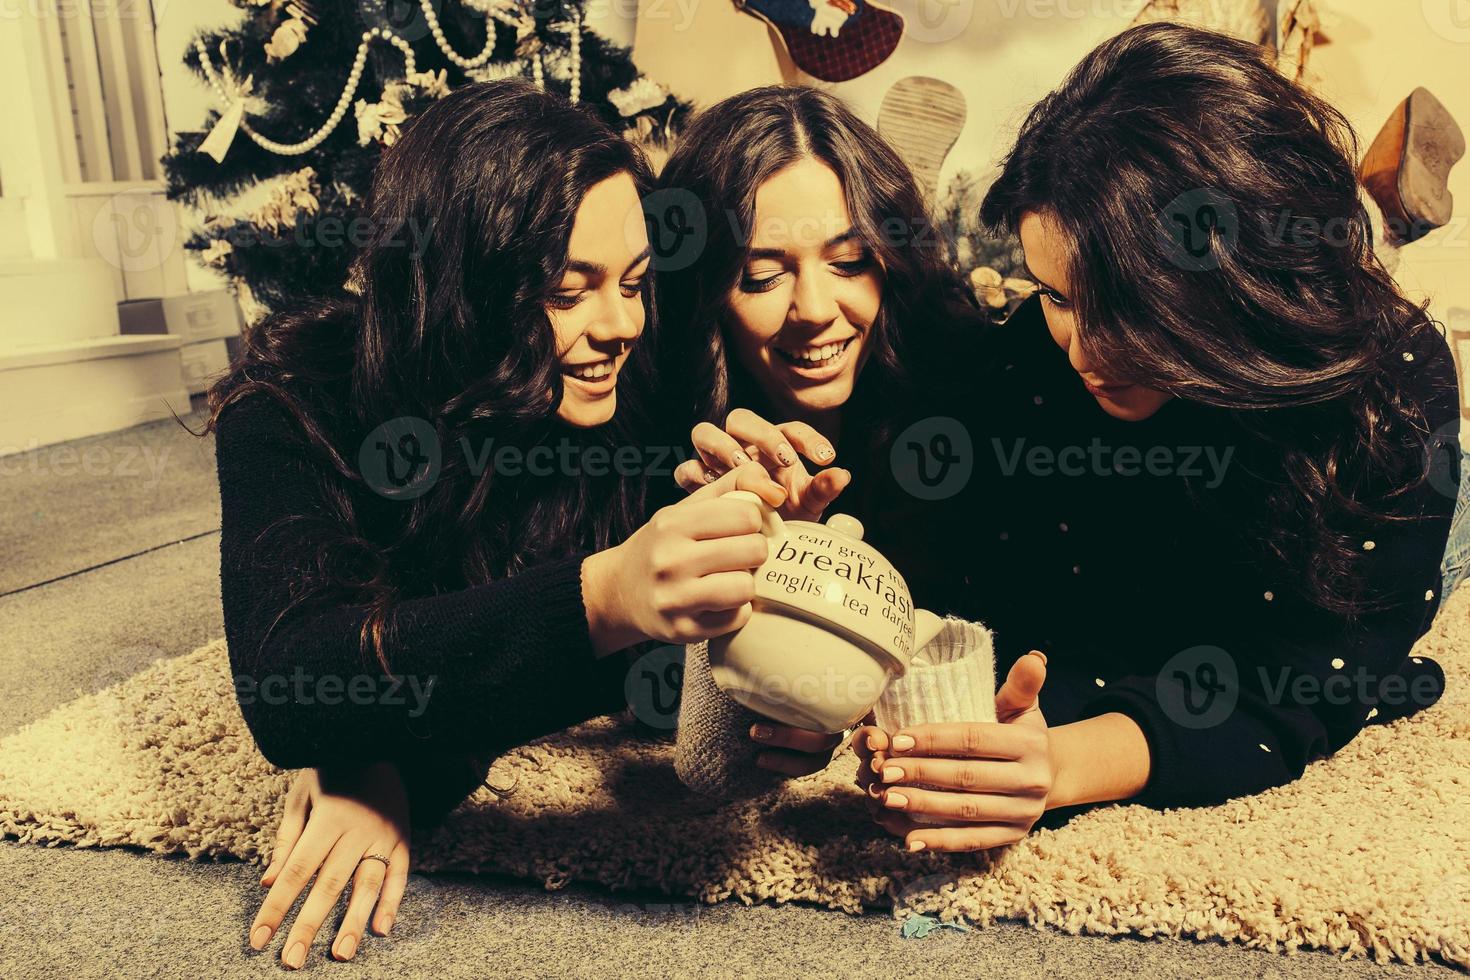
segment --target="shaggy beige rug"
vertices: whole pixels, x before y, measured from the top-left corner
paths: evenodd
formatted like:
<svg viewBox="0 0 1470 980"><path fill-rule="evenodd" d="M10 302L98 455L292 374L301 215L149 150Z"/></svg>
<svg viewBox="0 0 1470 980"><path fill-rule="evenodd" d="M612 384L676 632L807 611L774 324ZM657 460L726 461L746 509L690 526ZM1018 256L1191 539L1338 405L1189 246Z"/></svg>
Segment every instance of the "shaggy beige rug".
<svg viewBox="0 0 1470 980"><path fill-rule="evenodd" d="M845 750L827 771L748 804L712 804L685 791L672 772L672 740L644 738L616 718L602 718L514 751L496 761L489 784L514 771L516 790L502 800L484 787L428 839L414 842L418 869L496 872L537 879L554 889L574 880L619 887L651 887L704 900L806 901L856 913L869 906L918 911L981 925L1004 916L1076 932L1222 939L1286 953L1309 947L1412 963L1432 956L1470 968L1470 587L1448 605L1418 651L1440 660L1448 679L1440 704L1387 726L1371 726L1335 757L1316 763L1294 784L1214 808L1161 812L1135 806L1104 805L1002 851L975 855L906 854L869 822L853 780L856 758ZM186 656L157 662L128 681L71 703L0 741L0 832L25 842L117 846L262 861L272 843L289 777L259 756L234 703L224 643L217 640Z"/></svg>

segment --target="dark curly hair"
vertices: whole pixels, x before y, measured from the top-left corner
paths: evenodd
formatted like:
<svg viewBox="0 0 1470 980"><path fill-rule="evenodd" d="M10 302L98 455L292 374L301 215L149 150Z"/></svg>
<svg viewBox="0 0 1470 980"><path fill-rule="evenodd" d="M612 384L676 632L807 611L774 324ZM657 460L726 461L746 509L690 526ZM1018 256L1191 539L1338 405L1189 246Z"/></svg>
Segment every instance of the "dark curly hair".
<svg viewBox="0 0 1470 980"><path fill-rule="evenodd" d="M1080 343L1109 376L1231 411L1252 441L1264 493L1243 502L1268 557L1295 571L1308 598L1325 608L1350 615L1375 604L1361 589L1354 522L1410 519L1387 513L1392 501L1425 481L1429 424L1404 356L1437 327L1423 308L1405 299L1374 253L1372 227L1359 194L1356 138L1341 113L1281 75L1261 47L1219 34L1169 22L1130 28L1092 51L1058 88L1032 109L981 208L981 220L990 227L1016 230L1024 213L1045 214L1072 244L1069 270Z"/></svg>
<svg viewBox="0 0 1470 980"><path fill-rule="evenodd" d="M558 424L555 413L564 393L553 328L545 310L567 267L569 239L581 201L591 186L617 174L629 174L642 197L653 177L641 153L588 111L518 79L462 86L415 117L378 165L364 212L371 236L353 260L355 290L335 290L265 319L251 330L229 373L209 390L208 432L230 405L257 393L278 400L300 427L304 452L317 463L324 509L287 518L269 531L324 525L331 532L297 591L299 602L330 599L368 605L361 643L388 670L383 651L396 599L479 584L578 549L601 550L627 536L642 522L647 482L640 476L503 475L448 447L533 446L552 436L612 447L647 440L654 324L652 318L624 365L617 412L609 424L580 432ZM359 467L357 447L379 424L405 415L428 421L444 448L442 470L429 491L408 501L378 501Z"/></svg>

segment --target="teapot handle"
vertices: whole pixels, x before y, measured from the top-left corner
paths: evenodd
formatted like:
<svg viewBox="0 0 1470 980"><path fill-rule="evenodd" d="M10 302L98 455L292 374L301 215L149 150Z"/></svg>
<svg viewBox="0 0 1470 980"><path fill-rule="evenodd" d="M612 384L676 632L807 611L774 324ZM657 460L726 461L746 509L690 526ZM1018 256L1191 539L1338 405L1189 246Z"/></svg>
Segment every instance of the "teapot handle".
<svg viewBox="0 0 1470 980"><path fill-rule="evenodd" d="M786 536L784 523L778 513L758 495L750 491L737 489L729 491L721 496L723 497L747 500L756 504L761 513L761 524L760 533L772 542L784 540Z"/></svg>

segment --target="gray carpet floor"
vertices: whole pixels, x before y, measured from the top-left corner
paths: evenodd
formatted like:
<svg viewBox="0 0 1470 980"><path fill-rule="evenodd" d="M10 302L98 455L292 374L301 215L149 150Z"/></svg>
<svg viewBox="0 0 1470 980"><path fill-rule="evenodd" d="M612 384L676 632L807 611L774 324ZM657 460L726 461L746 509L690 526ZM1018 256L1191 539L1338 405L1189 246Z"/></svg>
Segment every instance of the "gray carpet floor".
<svg viewBox="0 0 1470 980"><path fill-rule="evenodd" d="M326 952L335 932L320 933L305 968L324 975L364 977L599 976L839 976L1184 977L1339 977L1460 974L1445 965L1390 968L1309 951L1290 957L1213 942L1069 935L1016 922L904 940L895 921L881 912L858 916L803 906L698 905L669 898L576 886L550 894L534 884L479 876L413 875L392 937L368 937L353 963L336 963ZM0 700L0 736L81 695L107 687L157 658L177 656L222 633L218 575L218 506L211 447L169 421L76 442L76 458L44 449L0 462L0 676L10 679ZM0 842L0 977L232 977L280 971L281 937L259 954L249 949L245 934L263 896L256 868L239 862L197 862L121 849L48 848Z"/></svg>

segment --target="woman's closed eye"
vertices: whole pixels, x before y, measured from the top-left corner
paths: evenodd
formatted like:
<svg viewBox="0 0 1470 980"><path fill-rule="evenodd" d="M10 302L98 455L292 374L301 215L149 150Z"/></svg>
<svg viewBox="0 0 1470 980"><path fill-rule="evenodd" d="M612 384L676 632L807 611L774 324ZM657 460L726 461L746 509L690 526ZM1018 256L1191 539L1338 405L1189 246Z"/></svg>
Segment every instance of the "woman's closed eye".
<svg viewBox="0 0 1470 980"><path fill-rule="evenodd" d="M749 293L761 293L771 290L786 275L784 271L763 270L759 271L746 271L742 276L740 283L740 290Z"/></svg>
<svg viewBox="0 0 1470 980"><path fill-rule="evenodd" d="M589 290L585 289L572 289L570 290L560 290L552 294L548 302L551 307L561 310L570 310L584 300ZM638 295L644 290L646 283L646 277L640 277L635 280L623 281L620 285L620 290L623 296L630 299Z"/></svg>
<svg viewBox="0 0 1470 980"><path fill-rule="evenodd" d="M1068 300L1053 290L1038 284L1038 290L1043 298L1057 308L1067 308L1070 304Z"/></svg>
<svg viewBox="0 0 1470 980"><path fill-rule="evenodd" d="M759 293L771 290L788 274L784 271L768 270L748 271L743 274L740 284L741 291L751 293ZM873 253L865 251L854 258L836 258L828 260L828 264L836 274L845 278L851 278L862 274L874 265Z"/></svg>
<svg viewBox="0 0 1470 980"><path fill-rule="evenodd" d="M853 277L861 274L871 267L874 261L872 253L866 250L854 258L834 259L829 263L837 270L839 275L847 277Z"/></svg>

